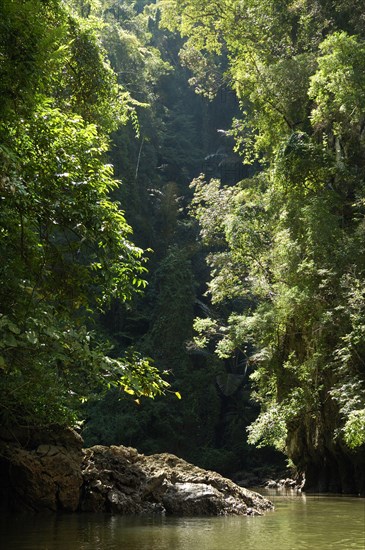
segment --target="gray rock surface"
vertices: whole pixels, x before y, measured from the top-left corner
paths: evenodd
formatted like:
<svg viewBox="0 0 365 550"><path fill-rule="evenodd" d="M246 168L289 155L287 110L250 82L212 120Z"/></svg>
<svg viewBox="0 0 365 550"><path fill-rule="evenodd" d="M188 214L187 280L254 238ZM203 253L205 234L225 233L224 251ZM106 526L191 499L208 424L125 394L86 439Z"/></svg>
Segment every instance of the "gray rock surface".
<svg viewBox="0 0 365 550"><path fill-rule="evenodd" d="M86 450L83 466L84 486L81 508L85 511L114 512L127 514L155 512L181 516L226 515L230 514L243 515L259 515L272 508L272 504L260 495L243 488L214 472L203 470L173 455L163 454L147 456L140 454L134 449L121 446L108 447L96 446Z"/></svg>

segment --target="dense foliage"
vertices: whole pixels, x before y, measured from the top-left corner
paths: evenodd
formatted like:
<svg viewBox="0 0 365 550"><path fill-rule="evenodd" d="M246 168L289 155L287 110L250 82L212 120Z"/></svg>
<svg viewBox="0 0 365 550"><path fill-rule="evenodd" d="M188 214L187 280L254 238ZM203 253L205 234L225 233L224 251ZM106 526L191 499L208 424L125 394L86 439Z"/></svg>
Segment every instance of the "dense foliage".
<svg viewBox="0 0 365 550"><path fill-rule="evenodd" d="M215 339L218 356L227 357L241 348L254 371L251 377L256 387L255 396L261 405L261 413L249 430L249 440L254 443L274 445L286 451L300 468L315 464L331 478L342 476L347 455L365 443L365 393L363 292L365 280L364 261L364 35L360 5L356 2L306 2L249 0L209 2L160 0L164 24L171 29L178 29L187 38L187 49L218 53L226 48L230 60L229 77L241 103L242 114L233 125L232 132L245 162L259 160L261 168L255 177L244 180L234 187L220 185L218 181L195 180L194 212L201 225L201 236L212 251L208 257L212 275L209 290L213 303L231 303L231 313L225 318L201 318L196 321L200 346Z"/></svg>
<svg viewBox="0 0 365 550"><path fill-rule="evenodd" d="M104 386L116 386L138 394L153 395L162 392L166 384L147 360L131 350L123 359L106 355L109 345L92 330L96 312L108 306L112 298L128 301L134 292L145 286L142 253L130 240L131 229L117 203L110 200L110 192L119 184L114 180L112 167L107 163L106 152L109 148L108 134L131 118L136 121L135 102L120 84L108 61L99 36L100 21L96 18L84 19L73 7L58 1L4 1L1 5L0 21L1 105L0 145L1 165L1 201L0 332L0 410L2 423L40 424L72 421L79 402Z"/></svg>

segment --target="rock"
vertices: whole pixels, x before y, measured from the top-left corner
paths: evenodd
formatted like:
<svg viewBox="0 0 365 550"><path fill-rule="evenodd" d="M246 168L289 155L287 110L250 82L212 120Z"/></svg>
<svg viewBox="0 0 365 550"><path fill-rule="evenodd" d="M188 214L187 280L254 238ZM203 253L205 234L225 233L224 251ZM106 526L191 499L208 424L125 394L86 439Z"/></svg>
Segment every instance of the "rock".
<svg viewBox="0 0 365 550"><path fill-rule="evenodd" d="M146 456L131 448L120 446L96 446L82 451L82 440L74 431L53 427L48 430L18 430L14 433L0 429L0 511L5 512L13 511L50 512L62 511L73 512L77 511L122 514L148 514L152 513L189 516L198 515L259 515L272 508L272 504L260 495L243 488L214 472L203 470L171 454L162 454Z"/></svg>
<svg viewBox="0 0 365 550"><path fill-rule="evenodd" d="M162 501L167 514L180 516L189 515L221 515L224 511L224 503L218 490L210 485L199 483L176 483L170 485L162 496Z"/></svg>
<svg viewBox="0 0 365 550"><path fill-rule="evenodd" d="M71 512L78 509L82 482L81 468L82 456L82 438L72 430L64 430L54 426L51 430L19 430L11 436L8 432L0 432L0 509L10 511L53 511L62 510Z"/></svg>
<svg viewBox="0 0 365 550"><path fill-rule="evenodd" d="M281 489L279 490L288 489L292 489L296 491L301 491L303 483L303 480L300 478L296 479L288 478L281 478L283 479L276 480L276 481L271 479L269 480L265 483L265 487L268 489Z"/></svg>
<svg viewBox="0 0 365 550"><path fill-rule="evenodd" d="M121 446L108 447L96 446L86 450L83 466L84 488L80 508L85 511L99 511L128 514L153 513L163 513L182 516L205 515L259 515L272 508L272 504L260 495L243 488L216 473L200 469L173 455L163 454L148 456L138 454L136 450Z"/></svg>
<svg viewBox="0 0 365 550"><path fill-rule="evenodd" d="M266 488L271 489L279 487L279 485L276 481L272 480L268 480L265 485Z"/></svg>

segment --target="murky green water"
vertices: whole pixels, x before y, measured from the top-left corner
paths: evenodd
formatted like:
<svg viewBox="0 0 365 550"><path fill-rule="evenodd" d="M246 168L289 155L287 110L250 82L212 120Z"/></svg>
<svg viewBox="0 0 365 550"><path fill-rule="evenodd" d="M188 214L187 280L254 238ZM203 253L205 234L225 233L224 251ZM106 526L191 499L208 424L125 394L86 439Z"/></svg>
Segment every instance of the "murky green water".
<svg viewBox="0 0 365 550"><path fill-rule="evenodd" d="M281 496L270 495L276 506L275 512L268 513L263 517L201 518L125 518L114 516L82 515L5 518L0 519L0 550L229 550L352 550L365 550L365 500L347 497L307 496L299 496L289 493Z"/></svg>

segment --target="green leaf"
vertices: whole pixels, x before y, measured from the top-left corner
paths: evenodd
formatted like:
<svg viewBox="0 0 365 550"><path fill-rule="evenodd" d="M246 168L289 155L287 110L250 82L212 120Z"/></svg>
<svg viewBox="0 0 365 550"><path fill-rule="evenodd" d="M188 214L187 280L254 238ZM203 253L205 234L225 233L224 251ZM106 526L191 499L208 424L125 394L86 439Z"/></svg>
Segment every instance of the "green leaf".
<svg viewBox="0 0 365 550"><path fill-rule="evenodd" d="M38 338L34 331L29 331L26 335L27 340L32 344L34 345L38 343Z"/></svg>
<svg viewBox="0 0 365 550"><path fill-rule="evenodd" d="M19 343L18 342L14 336L14 335L10 333L11 334L6 334L4 338L4 343L6 347L17 347Z"/></svg>

